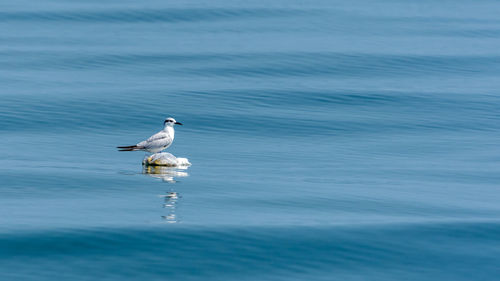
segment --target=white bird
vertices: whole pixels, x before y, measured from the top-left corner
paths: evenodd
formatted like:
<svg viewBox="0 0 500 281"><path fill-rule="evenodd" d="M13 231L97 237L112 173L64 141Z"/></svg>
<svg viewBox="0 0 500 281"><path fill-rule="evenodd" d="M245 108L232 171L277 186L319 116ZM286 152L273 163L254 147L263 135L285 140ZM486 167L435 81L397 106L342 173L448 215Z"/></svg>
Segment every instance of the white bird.
<svg viewBox="0 0 500 281"><path fill-rule="evenodd" d="M178 122L173 118L169 117L164 122L164 129L161 131L153 135L145 141L140 142L135 145L129 146L118 146L119 151L140 151L138 150L146 151L152 153L156 153L161 151L169 147L173 143L175 133L174 128L174 124L181 125L183 123Z"/></svg>

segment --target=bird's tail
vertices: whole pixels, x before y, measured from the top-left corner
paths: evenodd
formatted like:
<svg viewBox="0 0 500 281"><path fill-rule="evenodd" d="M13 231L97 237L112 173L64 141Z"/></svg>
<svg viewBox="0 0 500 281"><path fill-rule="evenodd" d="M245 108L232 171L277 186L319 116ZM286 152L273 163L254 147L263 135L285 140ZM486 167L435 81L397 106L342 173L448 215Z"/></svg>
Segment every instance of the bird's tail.
<svg viewBox="0 0 500 281"><path fill-rule="evenodd" d="M119 151L136 151L141 149L142 148L136 145L132 145L134 146L118 146Z"/></svg>

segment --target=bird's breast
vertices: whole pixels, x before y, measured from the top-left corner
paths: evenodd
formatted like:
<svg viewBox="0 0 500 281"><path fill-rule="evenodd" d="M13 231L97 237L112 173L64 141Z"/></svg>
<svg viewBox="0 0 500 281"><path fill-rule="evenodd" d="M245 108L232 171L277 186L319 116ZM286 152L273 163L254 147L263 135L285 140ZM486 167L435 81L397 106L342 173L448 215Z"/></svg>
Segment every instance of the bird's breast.
<svg viewBox="0 0 500 281"><path fill-rule="evenodd" d="M166 130L167 133L171 139L173 141L175 133L174 128L172 127L167 127Z"/></svg>

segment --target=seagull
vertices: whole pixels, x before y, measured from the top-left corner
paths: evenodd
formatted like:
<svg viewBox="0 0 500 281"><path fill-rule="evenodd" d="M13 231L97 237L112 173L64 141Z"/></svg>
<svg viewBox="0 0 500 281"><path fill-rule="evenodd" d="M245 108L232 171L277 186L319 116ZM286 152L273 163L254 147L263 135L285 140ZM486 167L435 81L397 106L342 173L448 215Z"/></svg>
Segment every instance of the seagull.
<svg viewBox="0 0 500 281"><path fill-rule="evenodd" d="M156 153L161 151L169 147L173 143L175 133L174 128L175 124L179 125L183 125L182 123L178 122L173 118L170 117L164 120L164 129L148 138L147 140L140 142L135 145L129 146L118 146L119 151L140 151L138 150L146 151L152 153Z"/></svg>

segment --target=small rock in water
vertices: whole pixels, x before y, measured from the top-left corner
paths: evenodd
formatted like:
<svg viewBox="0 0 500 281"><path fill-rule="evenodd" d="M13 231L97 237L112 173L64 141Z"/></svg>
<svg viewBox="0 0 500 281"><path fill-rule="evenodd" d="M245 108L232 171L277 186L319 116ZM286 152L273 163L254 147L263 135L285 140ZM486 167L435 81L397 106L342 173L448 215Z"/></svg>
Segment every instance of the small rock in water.
<svg viewBox="0 0 500 281"><path fill-rule="evenodd" d="M171 154L166 152L162 152L160 153L156 153L150 156L146 156L143 160L143 165L150 166L165 166L169 167L190 166L191 164L187 158L178 158Z"/></svg>

